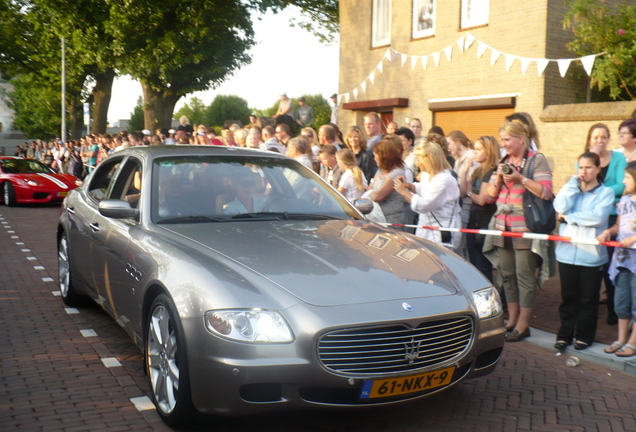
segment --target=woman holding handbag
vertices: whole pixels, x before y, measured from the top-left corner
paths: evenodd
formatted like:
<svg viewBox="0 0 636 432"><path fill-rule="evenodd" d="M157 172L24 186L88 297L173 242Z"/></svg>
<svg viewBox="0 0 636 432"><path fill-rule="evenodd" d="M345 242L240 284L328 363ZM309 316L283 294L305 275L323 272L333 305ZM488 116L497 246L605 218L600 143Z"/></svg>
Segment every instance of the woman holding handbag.
<svg viewBox="0 0 636 432"><path fill-rule="evenodd" d="M490 179L487 191L486 203L496 202L497 210L494 216L494 229L503 231L524 232L532 231L527 227L523 204L526 191L538 198L548 201L552 200L552 172L544 155L530 150L530 139L527 127L519 121L505 122L499 130L501 145L507 153ZM530 336L529 322L532 312L538 284L536 272L542 263L541 256L532 250L533 240L524 238L494 237L492 241L497 251L499 269L501 274L508 307L509 317L507 325L506 341L515 342Z"/></svg>

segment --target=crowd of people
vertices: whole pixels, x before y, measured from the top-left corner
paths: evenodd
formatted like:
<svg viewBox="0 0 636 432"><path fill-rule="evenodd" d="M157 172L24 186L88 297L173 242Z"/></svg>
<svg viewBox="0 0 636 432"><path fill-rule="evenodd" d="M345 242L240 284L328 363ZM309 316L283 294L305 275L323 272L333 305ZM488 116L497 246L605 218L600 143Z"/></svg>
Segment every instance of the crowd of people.
<svg viewBox="0 0 636 432"><path fill-rule="evenodd" d="M546 157L540 151L539 134L531 115L517 112L503 120L497 136L482 136L472 141L460 130L445 133L440 127L433 127L424 135L421 121L414 117L406 127L391 121L383 135L380 115L371 111L365 115L363 126L351 125L343 135L335 122L338 105L334 103L333 122L313 129L313 111L302 97L296 110L292 101L282 94L278 111L272 119L251 117L249 125L230 124L218 137L214 130L203 125L192 126L184 116L176 129L100 135L89 135L77 141L44 143L38 140L16 150L17 155L37 159L54 169L83 177L112 152L135 145L185 144L247 147L286 154L319 175L352 202L361 198L370 199L375 206L367 218L414 234L445 247L466 258L492 283L498 274L508 313L506 340L514 343L530 336L530 320L537 290L555 271L550 262L550 247L554 246L560 276L562 300L559 309L561 324L554 347L564 349L570 345L579 350L588 348L594 341L598 317L599 295L603 284L607 294L608 324L618 324L618 339L606 349L607 353L625 357L636 355L636 327L630 330L630 323L636 316L636 250L629 248L636 240L636 119L625 120L618 129L619 150L609 150L610 130L604 123L592 124L572 176L557 196L553 196L552 173ZM528 220L524 201L531 199L547 202L557 215L541 215L558 219L560 235L596 239L602 242L617 238L622 247L617 249L587 244L560 242L552 243L522 237L494 236L427 229L421 227L491 229L516 233L532 232L536 222Z"/></svg>

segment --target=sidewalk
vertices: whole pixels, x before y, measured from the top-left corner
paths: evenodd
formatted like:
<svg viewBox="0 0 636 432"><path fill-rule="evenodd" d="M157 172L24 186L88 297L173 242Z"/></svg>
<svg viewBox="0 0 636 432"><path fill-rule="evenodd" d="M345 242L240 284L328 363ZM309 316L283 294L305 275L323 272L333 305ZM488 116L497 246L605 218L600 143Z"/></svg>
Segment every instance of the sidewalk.
<svg viewBox="0 0 636 432"><path fill-rule="evenodd" d="M550 350L557 353L553 346L556 341L556 334L560 325L558 309L561 300L560 295L560 281L558 276L552 278L546 282L543 289L538 292L533 311L533 318L531 322L531 332L532 336L526 339L527 342ZM567 356L576 356L582 365L586 362L592 362L613 369L636 375L636 356L629 358L621 358L615 355L604 353L603 349L617 338L617 325L608 325L606 320L607 316L607 305L599 305L598 325L595 342L589 349L578 351L570 346L564 353L563 362Z"/></svg>

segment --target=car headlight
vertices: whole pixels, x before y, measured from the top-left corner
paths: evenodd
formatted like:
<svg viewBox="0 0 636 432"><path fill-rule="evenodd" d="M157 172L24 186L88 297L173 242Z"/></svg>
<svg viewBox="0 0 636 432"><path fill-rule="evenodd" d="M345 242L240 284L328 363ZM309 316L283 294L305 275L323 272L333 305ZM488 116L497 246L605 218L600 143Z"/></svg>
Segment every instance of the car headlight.
<svg viewBox="0 0 636 432"><path fill-rule="evenodd" d="M223 337L243 342L262 343L284 343L293 341L293 335L289 326L279 312L257 309L250 309L248 310L215 310L206 312L205 317L205 322L207 329L213 333Z"/></svg>
<svg viewBox="0 0 636 432"><path fill-rule="evenodd" d="M488 288L473 292L473 299L480 319L492 318L500 315L503 313L503 309L500 297L498 291L493 287Z"/></svg>
<svg viewBox="0 0 636 432"><path fill-rule="evenodd" d="M22 180L28 184L28 185L33 186L42 186L42 182L41 184L39 181L31 179L24 179Z"/></svg>
<svg viewBox="0 0 636 432"><path fill-rule="evenodd" d="M84 183L83 182L81 179L75 179L74 181L75 185L79 187L80 186Z"/></svg>

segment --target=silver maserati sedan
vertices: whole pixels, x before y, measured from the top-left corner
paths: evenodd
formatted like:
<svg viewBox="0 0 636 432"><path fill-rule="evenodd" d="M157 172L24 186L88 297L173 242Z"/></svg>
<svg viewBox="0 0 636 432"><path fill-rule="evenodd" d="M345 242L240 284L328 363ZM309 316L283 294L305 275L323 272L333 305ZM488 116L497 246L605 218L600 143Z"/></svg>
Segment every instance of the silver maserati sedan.
<svg viewBox="0 0 636 432"><path fill-rule="evenodd" d="M111 155L64 201L57 231L60 288L66 305L77 305L90 298L99 304L124 328L144 354L153 400L160 415L169 425L184 425L197 413L237 415L310 406L355 407L397 403L438 392L461 381L491 373L500 359L504 342L502 307L497 291L475 268L448 250L414 236L366 221L362 212L369 212L369 201L352 204L314 173L285 155L248 149L207 146L153 146L129 148Z"/></svg>

